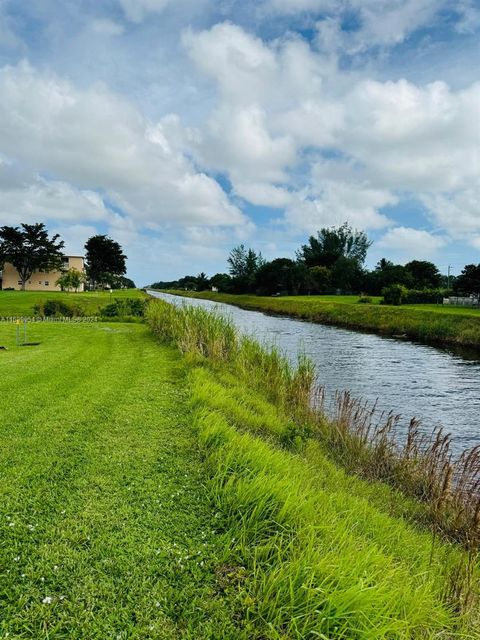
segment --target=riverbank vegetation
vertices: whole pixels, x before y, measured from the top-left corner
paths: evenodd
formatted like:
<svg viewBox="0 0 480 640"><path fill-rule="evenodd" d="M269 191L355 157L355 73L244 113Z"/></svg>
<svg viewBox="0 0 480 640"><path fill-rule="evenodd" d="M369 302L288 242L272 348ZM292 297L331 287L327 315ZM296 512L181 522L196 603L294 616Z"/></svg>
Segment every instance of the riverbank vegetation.
<svg viewBox="0 0 480 640"><path fill-rule="evenodd" d="M192 406L210 477L208 488L221 515L221 522L232 539L229 561L246 568L248 577L243 585L249 618L260 624L262 637L391 638L478 637L478 550L480 539L480 462L477 450L453 460L448 439L439 431L428 437L420 433L414 421L402 446L392 415L377 422L369 410L346 395L338 396L335 418L326 419L311 363L303 357L294 368L274 349L264 349L249 338L240 337L227 319L197 307L174 307L158 300L148 306L147 321L163 342L176 344L191 366ZM241 581L234 568L232 579Z"/></svg>
<svg viewBox="0 0 480 640"><path fill-rule="evenodd" d="M291 296L267 297L247 295L224 294L213 292L189 292L172 290L167 293L189 297L202 298L233 305L246 309L294 317L309 321L355 329L370 331L386 335L417 340L440 345L457 345L478 348L480 344L480 310L476 309L423 305L395 306L375 304L375 300L368 304L356 304L360 299L355 296Z"/></svg>

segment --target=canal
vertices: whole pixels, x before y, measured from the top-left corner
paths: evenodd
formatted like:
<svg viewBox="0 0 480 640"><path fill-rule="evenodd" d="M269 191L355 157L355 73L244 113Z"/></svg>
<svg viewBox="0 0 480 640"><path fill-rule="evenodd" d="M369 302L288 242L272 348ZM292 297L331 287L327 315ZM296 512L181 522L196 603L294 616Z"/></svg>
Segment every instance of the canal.
<svg viewBox="0 0 480 640"><path fill-rule="evenodd" d="M452 351L416 343L283 317L267 315L261 312L243 310L233 306L200 299L185 298L149 291L152 296L162 298L175 304L188 304L219 309L224 315L229 316L240 330L262 342L277 345L291 361L296 361L298 352L305 352L315 363L320 384L325 386L328 401L336 391L350 390L353 397L365 400L372 404L378 400L379 409L402 415L402 423L406 425L412 416L418 418L426 431L440 425L452 435L456 450L480 444L480 354Z"/></svg>

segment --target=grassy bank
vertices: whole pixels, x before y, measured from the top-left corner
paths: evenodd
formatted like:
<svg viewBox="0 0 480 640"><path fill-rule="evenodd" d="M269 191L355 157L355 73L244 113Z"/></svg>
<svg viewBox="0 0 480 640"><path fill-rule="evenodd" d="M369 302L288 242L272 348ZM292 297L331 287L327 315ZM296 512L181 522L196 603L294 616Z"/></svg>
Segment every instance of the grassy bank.
<svg viewBox="0 0 480 640"><path fill-rule="evenodd" d="M42 344L35 347L16 347L11 325L0 325L0 344L8 345L8 351L0 351L0 444L0 638L104 640L108 638L215 639L242 637L236 623L236 595L218 583L223 565L224 538L216 533L216 516L204 486L205 470L191 425L184 369L175 350L158 345L145 325L99 324L72 326L32 325L30 336Z"/></svg>
<svg viewBox="0 0 480 640"><path fill-rule="evenodd" d="M147 321L163 341L176 344L189 362L194 419L207 464L209 481L207 486L230 542L228 559L232 566L231 580L238 582L248 618L261 638L399 638L478 638L478 540L463 540L464 546L446 540L448 519L469 505L454 505L454 491L445 478L444 459L436 454L438 445L411 438L408 455L399 452L381 428L369 439L364 431L356 431L357 424L328 423L309 409L309 398L315 384L309 362L301 359L297 368L289 366L274 350L268 351L237 335L231 323L200 308L177 308L157 300L149 306ZM336 464L343 454L345 461L362 457L366 479L350 474ZM479 512L474 503L469 531L476 537L475 513ZM391 487L374 479L388 476ZM234 567L245 566L246 576ZM412 497L420 487L425 494ZM347 407L341 417L346 420Z"/></svg>
<svg viewBox="0 0 480 640"><path fill-rule="evenodd" d="M230 323L201 309L178 309L160 301L149 304L147 319L157 338L143 324L31 325L31 340L41 343L34 347L16 347L12 325L0 325L0 342L9 348L0 352L2 411L0 415L0 638L98 639L113 638L228 640L377 640L479 639L477 548L448 541L437 520L432 520L432 504L441 513L441 500L450 505L454 492L448 487L432 502L414 500L395 486L349 474L336 463L341 451L353 452L358 442L345 424L343 431L311 413L309 400L315 381L310 363L302 357L294 368L277 353L239 336ZM382 440L360 448L366 468L379 468L389 457ZM424 479L414 457L396 470L409 468ZM426 470L433 484L438 471L431 466Z"/></svg>
<svg viewBox="0 0 480 640"><path fill-rule="evenodd" d="M243 308L296 317L314 322L370 331L387 335L402 336L431 343L459 345L480 348L480 309L459 309L437 305L409 305L398 307L378 304L378 300L373 304L355 304L358 300L358 296L338 296L339 302L336 296L309 296L265 297L249 295L238 295L207 292L193 292L167 291L177 295L202 298L234 305Z"/></svg>
<svg viewBox="0 0 480 640"><path fill-rule="evenodd" d="M114 299L137 298L144 298L145 294L141 290L131 289L126 290L116 290L112 293L99 291L72 293L62 292L4 291L0 290L0 317L22 316L31 317L35 315L34 308L35 305L40 305L48 300L57 300L72 305L78 306L85 316L92 316L99 315L101 308L107 305Z"/></svg>

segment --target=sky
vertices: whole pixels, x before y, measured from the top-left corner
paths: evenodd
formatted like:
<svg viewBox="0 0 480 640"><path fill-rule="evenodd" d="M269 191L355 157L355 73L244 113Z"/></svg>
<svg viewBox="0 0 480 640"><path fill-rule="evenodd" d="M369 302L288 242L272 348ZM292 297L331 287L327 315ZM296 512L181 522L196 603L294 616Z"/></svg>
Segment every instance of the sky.
<svg viewBox="0 0 480 640"><path fill-rule="evenodd" d="M226 272L228 252L240 242L261 252L265 258L290 257L318 229L348 222L374 240L366 263L371 269L382 256L402 264L412 259L432 260L445 272L459 273L465 263L480 263L480 0L28 0L0 0L0 226L43 221L51 233L60 233L70 254L82 254L85 240L99 232L119 241L128 257L128 275L140 286L189 274Z"/></svg>

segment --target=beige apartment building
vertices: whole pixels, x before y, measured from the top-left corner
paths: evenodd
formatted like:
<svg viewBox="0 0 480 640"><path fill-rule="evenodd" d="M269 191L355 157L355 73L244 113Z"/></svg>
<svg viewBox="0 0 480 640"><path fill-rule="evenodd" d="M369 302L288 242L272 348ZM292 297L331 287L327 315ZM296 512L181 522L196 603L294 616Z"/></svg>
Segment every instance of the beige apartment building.
<svg viewBox="0 0 480 640"><path fill-rule="evenodd" d="M29 280L26 283L25 290L30 291L59 291L62 289L55 284L62 274L61 271L48 272L38 271L33 273ZM9 263L5 263L3 270L0 274L1 289L10 289L21 290L21 281L15 268ZM82 256L65 256L63 259L63 271L73 268L85 273L84 259ZM82 283L78 290L84 291L84 284Z"/></svg>

